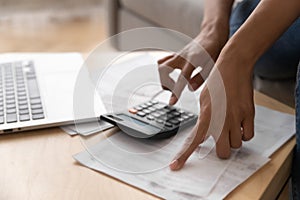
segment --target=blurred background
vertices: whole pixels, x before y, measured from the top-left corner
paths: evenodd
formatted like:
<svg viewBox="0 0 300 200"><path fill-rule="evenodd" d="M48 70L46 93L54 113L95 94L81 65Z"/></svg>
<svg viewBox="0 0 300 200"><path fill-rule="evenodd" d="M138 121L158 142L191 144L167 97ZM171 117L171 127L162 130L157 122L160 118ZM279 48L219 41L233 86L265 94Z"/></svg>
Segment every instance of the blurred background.
<svg viewBox="0 0 300 200"><path fill-rule="evenodd" d="M94 49L99 43L108 37L133 28L156 26L171 29L187 35L193 38L200 32L200 27L202 20L204 7L203 0L83 0L0 0L0 53L11 52L76 52L87 53ZM265 79L256 75L254 78L254 88L290 106L294 107L294 98L295 78L280 80L273 80ZM130 47L130 43L126 41L119 40L110 44L107 49L127 50L126 46L122 45L125 41ZM178 39L174 38L172 45L184 46L185 42ZM235 0L238 2L242 0Z"/></svg>
<svg viewBox="0 0 300 200"><path fill-rule="evenodd" d="M104 14L103 9L103 0L38 0L0 0L0 52L45 52L74 51L87 52L91 50L101 41L105 38Z"/></svg>

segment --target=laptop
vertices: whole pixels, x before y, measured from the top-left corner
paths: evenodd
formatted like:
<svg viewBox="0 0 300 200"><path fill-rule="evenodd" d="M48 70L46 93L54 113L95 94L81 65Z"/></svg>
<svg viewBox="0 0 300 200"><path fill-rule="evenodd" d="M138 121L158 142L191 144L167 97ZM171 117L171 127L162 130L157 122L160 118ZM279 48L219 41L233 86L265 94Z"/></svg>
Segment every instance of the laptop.
<svg viewBox="0 0 300 200"><path fill-rule="evenodd" d="M63 53L59 54L4 54L0 55L0 134L10 133L64 125L74 123L73 108L73 93L78 73L83 63L81 55L77 53ZM96 115L100 115L104 110L101 108L96 108ZM88 119L95 116L82 116L82 120Z"/></svg>

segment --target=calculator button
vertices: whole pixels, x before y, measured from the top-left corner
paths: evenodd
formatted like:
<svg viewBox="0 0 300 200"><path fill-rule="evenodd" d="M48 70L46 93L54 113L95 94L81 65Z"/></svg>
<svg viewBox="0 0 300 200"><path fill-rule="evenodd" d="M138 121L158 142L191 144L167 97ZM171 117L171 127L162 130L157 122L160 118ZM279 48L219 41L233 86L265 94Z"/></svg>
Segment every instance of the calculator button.
<svg viewBox="0 0 300 200"><path fill-rule="evenodd" d="M148 107L154 105L150 102L146 103L146 104Z"/></svg>
<svg viewBox="0 0 300 200"><path fill-rule="evenodd" d="M178 112L176 111L171 113L175 116L179 116L182 115Z"/></svg>
<svg viewBox="0 0 300 200"><path fill-rule="evenodd" d="M136 113L138 114L137 115L141 117L143 117L147 114L141 111L140 111Z"/></svg>
<svg viewBox="0 0 300 200"><path fill-rule="evenodd" d="M181 123L179 121L175 119L172 119L167 122L169 122L175 125L177 125Z"/></svg>
<svg viewBox="0 0 300 200"><path fill-rule="evenodd" d="M188 114L189 117L193 117L195 115L191 113Z"/></svg>
<svg viewBox="0 0 300 200"><path fill-rule="evenodd" d="M167 121L164 125L167 127L172 127L172 124L168 122Z"/></svg>
<svg viewBox="0 0 300 200"><path fill-rule="evenodd" d="M147 119L152 120L154 120L154 117L151 115L150 114L147 118Z"/></svg>
<svg viewBox="0 0 300 200"><path fill-rule="evenodd" d="M183 115L182 118L186 120L190 118L188 115Z"/></svg>
<svg viewBox="0 0 300 200"><path fill-rule="evenodd" d="M149 101L153 104L157 104L159 102L155 100L153 100Z"/></svg>
<svg viewBox="0 0 300 200"><path fill-rule="evenodd" d="M166 113L162 111L156 111L156 114L157 112L160 116L165 115L166 115Z"/></svg>
<svg viewBox="0 0 300 200"><path fill-rule="evenodd" d="M164 115L160 115L159 118L159 119L166 120L168 119L166 114L162 114Z"/></svg>
<svg viewBox="0 0 300 200"><path fill-rule="evenodd" d="M151 111L152 112L154 112L156 109L153 107L148 107L147 109Z"/></svg>
<svg viewBox="0 0 300 200"><path fill-rule="evenodd" d="M156 118L161 116L162 115L156 112L151 114L153 115L152 116L156 117Z"/></svg>
<svg viewBox="0 0 300 200"><path fill-rule="evenodd" d="M181 117L175 119L179 121L179 122L183 122L185 120Z"/></svg>
<svg viewBox="0 0 300 200"><path fill-rule="evenodd" d="M166 105L159 103L152 106L157 109L162 109L166 107Z"/></svg>
<svg viewBox="0 0 300 200"><path fill-rule="evenodd" d="M132 108L128 110L130 111L129 112L133 114L135 114L139 111L133 108Z"/></svg>
<svg viewBox="0 0 300 200"><path fill-rule="evenodd" d="M151 113L151 110L147 109L144 109L143 112L147 114Z"/></svg>
<svg viewBox="0 0 300 200"><path fill-rule="evenodd" d="M166 110L172 112L172 111L176 111L176 108L170 107L166 107Z"/></svg>
<svg viewBox="0 0 300 200"><path fill-rule="evenodd" d="M185 112L183 110L179 109L180 110L177 110L180 114L184 114Z"/></svg>
<svg viewBox="0 0 300 200"><path fill-rule="evenodd" d="M168 113L167 116L168 119L175 117L176 116L172 113Z"/></svg>
<svg viewBox="0 0 300 200"><path fill-rule="evenodd" d="M142 107L144 109L148 107L147 105L143 104L139 106Z"/></svg>
<svg viewBox="0 0 300 200"><path fill-rule="evenodd" d="M165 122L161 119L157 119L156 122L161 124Z"/></svg>
<svg viewBox="0 0 300 200"><path fill-rule="evenodd" d="M143 109L141 106L138 106L134 107L135 110L140 111Z"/></svg>

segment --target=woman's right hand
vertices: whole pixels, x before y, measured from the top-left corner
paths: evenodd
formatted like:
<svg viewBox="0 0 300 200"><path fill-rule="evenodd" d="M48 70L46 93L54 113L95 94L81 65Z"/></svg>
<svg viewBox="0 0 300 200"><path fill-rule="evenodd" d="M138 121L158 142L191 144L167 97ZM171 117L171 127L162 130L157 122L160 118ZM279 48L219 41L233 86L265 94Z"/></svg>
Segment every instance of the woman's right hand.
<svg viewBox="0 0 300 200"><path fill-rule="evenodd" d="M204 27L199 35L179 52L163 58L158 61L160 78L163 89L169 90L173 93L170 99L169 104L174 105L178 100L182 92L186 85L189 85L189 89L193 91L197 90L208 76L213 66L228 38L228 30L224 30L224 28L220 28L220 31L216 28L206 28ZM175 69L181 69L181 74L176 82L168 75ZM200 65L202 69L200 73L198 72L191 78L193 71Z"/></svg>

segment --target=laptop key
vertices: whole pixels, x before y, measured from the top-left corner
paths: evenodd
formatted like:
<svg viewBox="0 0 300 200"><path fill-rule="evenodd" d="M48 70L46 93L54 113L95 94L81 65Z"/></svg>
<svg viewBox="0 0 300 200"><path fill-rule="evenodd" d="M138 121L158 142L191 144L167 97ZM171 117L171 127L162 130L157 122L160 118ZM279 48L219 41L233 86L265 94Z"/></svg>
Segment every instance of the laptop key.
<svg viewBox="0 0 300 200"><path fill-rule="evenodd" d="M44 115L42 114L36 114L32 115L32 118L33 120L42 119L44 118Z"/></svg>
<svg viewBox="0 0 300 200"><path fill-rule="evenodd" d="M7 104L6 107L7 111L9 109L15 109L16 107L16 105L14 104Z"/></svg>
<svg viewBox="0 0 300 200"><path fill-rule="evenodd" d="M6 98L6 100L13 99L15 99L15 96L13 95L7 95Z"/></svg>
<svg viewBox="0 0 300 200"><path fill-rule="evenodd" d="M25 114L29 114L29 110L27 109L23 109L25 110L19 110L19 112L21 115Z"/></svg>
<svg viewBox="0 0 300 200"><path fill-rule="evenodd" d="M19 101L27 100L26 96L19 96L18 98L18 102Z"/></svg>
<svg viewBox="0 0 300 200"><path fill-rule="evenodd" d="M17 122L17 115L15 114L8 114L7 113L6 118L7 123L10 123Z"/></svg>
<svg viewBox="0 0 300 200"><path fill-rule="evenodd" d="M37 99L30 99L30 104L32 105L37 104L41 104L41 102L40 98L35 98Z"/></svg>
<svg viewBox="0 0 300 200"><path fill-rule="evenodd" d="M23 110L28 109L28 105L26 104L24 105L19 105L19 110Z"/></svg>
<svg viewBox="0 0 300 200"><path fill-rule="evenodd" d="M26 96L26 92L18 92L18 94L17 92L18 96Z"/></svg>
<svg viewBox="0 0 300 200"><path fill-rule="evenodd" d="M16 113L16 109L14 108L10 109L7 109L6 112L8 114L12 114Z"/></svg>
<svg viewBox="0 0 300 200"><path fill-rule="evenodd" d="M27 100L20 100L22 101L18 101L19 106L22 105L27 105L27 103L28 105Z"/></svg>
<svg viewBox="0 0 300 200"><path fill-rule="evenodd" d="M20 115L19 117L20 121L26 121L30 120L30 116L27 114L23 115Z"/></svg>
<svg viewBox="0 0 300 200"><path fill-rule="evenodd" d="M31 109L42 109L42 105L40 104L33 104L35 105L31 105Z"/></svg>
<svg viewBox="0 0 300 200"><path fill-rule="evenodd" d="M7 104L15 104L15 99L9 99L11 100L7 100L6 103Z"/></svg>
<svg viewBox="0 0 300 200"><path fill-rule="evenodd" d="M29 95L30 98L38 98L40 97L39 90L38 86L37 81L36 79L28 79L27 84Z"/></svg>
<svg viewBox="0 0 300 200"><path fill-rule="evenodd" d="M4 116L0 116L0 124L3 124L4 122Z"/></svg>
<svg viewBox="0 0 300 200"><path fill-rule="evenodd" d="M41 109L35 109L30 112L33 114L43 114L43 110Z"/></svg>

